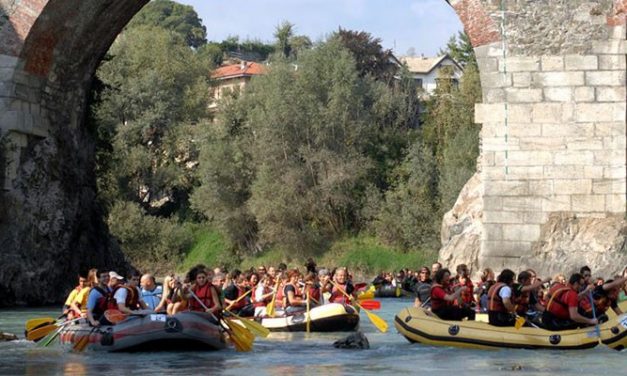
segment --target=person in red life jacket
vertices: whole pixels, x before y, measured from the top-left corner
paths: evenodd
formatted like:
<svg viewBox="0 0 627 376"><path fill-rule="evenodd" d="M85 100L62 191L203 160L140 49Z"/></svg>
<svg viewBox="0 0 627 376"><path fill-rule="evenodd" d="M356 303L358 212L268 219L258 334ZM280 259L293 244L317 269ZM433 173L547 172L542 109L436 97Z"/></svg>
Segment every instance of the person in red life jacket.
<svg viewBox="0 0 627 376"><path fill-rule="evenodd" d="M192 292L187 294L188 308L190 311L207 312L217 315L221 312L222 308L217 290L209 280L207 272L203 269L199 269L194 275L189 277L195 277L194 282L189 290Z"/></svg>
<svg viewBox="0 0 627 376"><path fill-rule="evenodd" d="M87 306L87 320L92 326L111 325L111 323L104 317L104 312L109 309L113 309L117 308L112 296L110 288L109 289L110 276L108 271L101 271L98 275L98 284L91 289L88 297Z"/></svg>
<svg viewBox="0 0 627 376"><path fill-rule="evenodd" d="M296 312L300 312L306 309L306 301L303 292L298 283L301 275L298 269L292 269L287 274L288 279L287 282L283 288L283 305L286 315L289 315Z"/></svg>
<svg viewBox="0 0 627 376"><path fill-rule="evenodd" d="M512 287L514 283L515 273L509 269L504 269L497 278L497 282L492 286L488 292L488 310L489 322L491 325L504 327L509 326L514 326L516 318L516 309L513 302L513 298Z"/></svg>
<svg viewBox="0 0 627 376"><path fill-rule="evenodd" d="M78 310L72 308L72 304L76 298L79 294L81 290L87 287L87 278L79 274L78 281L78 285L71 291L66 300L63 307L63 315L69 320L76 318L81 316L81 312L79 308Z"/></svg>
<svg viewBox="0 0 627 376"><path fill-rule="evenodd" d="M453 291L463 286L468 287L461 294L459 299L453 303L458 306L473 309L475 309L476 304L473 293L474 293L474 286L469 276L469 271L467 265L463 264L459 264L456 269L457 272L456 281L453 285Z"/></svg>
<svg viewBox="0 0 627 376"><path fill-rule="evenodd" d="M287 284L289 282L289 278L287 273L277 271L276 273L276 277L280 280L277 292L276 291L275 306L277 308L281 308L281 310L284 306L284 288Z"/></svg>
<svg viewBox="0 0 627 376"><path fill-rule="evenodd" d="M580 270L579 274L581 274L584 280L583 284L579 287L578 295L579 299L588 296L590 291L594 289L595 285L592 281L592 277L591 270L588 266L582 266Z"/></svg>
<svg viewBox="0 0 627 376"><path fill-rule="evenodd" d="M450 272L447 268L437 270L439 271L434 275L434 281L432 285L430 297L431 305L431 311L441 319L446 320L460 321L464 318L468 318L468 320L475 320L475 312L471 309L462 307L454 306L454 301L459 298L467 287L463 286L458 288L455 292L450 293Z"/></svg>
<svg viewBox="0 0 627 376"><path fill-rule="evenodd" d="M228 310L240 316L247 317L254 316L254 307L251 302L248 290L248 282L245 275L240 273L233 284L229 285L224 291L224 296L225 304Z"/></svg>
<svg viewBox="0 0 627 376"><path fill-rule="evenodd" d="M555 331L575 329L579 327L590 325L597 325L598 319L587 318L578 313L578 309L579 301L578 294L585 282L584 278L580 273L575 273L570 277L567 285L559 284L553 285L549 292L550 297L542 317L542 321L545 327L549 330Z"/></svg>
<svg viewBox="0 0 627 376"><path fill-rule="evenodd" d="M348 272L346 268L343 267L336 270L333 277L335 284L332 289L331 294L329 301L331 303L340 303L348 305L351 303L354 298L354 292L355 290L353 285L348 279ZM353 298L350 299L344 294L345 293Z"/></svg>
<svg viewBox="0 0 627 376"><path fill-rule="evenodd" d="M321 305L321 293L320 286L318 283L316 274L312 272L308 272L304 279L304 294L306 297L308 292L310 303L310 307Z"/></svg>
<svg viewBox="0 0 627 376"><path fill-rule="evenodd" d="M597 285L592 291L592 297L595 308L593 312L589 295L580 299L578 312L583 316L589 318L593 318L595 313L600 323L607 321L608 317L605 313L611 308L618 315L623 313L618 304L618 296L621 288L627 280L627 278L617 276L615 280L611 279L601 285Z"/></svg>

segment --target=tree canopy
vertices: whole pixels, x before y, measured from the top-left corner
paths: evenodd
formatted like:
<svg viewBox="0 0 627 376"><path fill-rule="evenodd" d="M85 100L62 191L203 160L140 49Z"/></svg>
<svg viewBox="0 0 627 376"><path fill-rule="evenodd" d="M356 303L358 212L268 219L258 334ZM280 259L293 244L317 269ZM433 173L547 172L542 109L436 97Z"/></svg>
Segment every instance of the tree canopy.
<svg viewBox="0 0 627 376"><path fill-rule="evenodd" d="M134 28L142 25L153 26L157 26L181 34L184 38L188 46L198 48L206 43L206 29L198 15L192 6L182 4L169 0L152 0L132 19L127 28Z"/></svg>

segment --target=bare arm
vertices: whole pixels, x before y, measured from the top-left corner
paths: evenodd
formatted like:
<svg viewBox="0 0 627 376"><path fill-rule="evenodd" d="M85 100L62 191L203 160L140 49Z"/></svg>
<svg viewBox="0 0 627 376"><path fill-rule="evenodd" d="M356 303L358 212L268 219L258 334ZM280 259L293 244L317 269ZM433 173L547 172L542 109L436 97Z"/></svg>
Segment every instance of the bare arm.
<svg viewBox="0 0 627 376"><path fill-rule="evenodd" d="M594 325L598 323L598 319L589 319L579 314L578 311L577 307L569 307L569 313L571 320L575 321L575 322L587 324Z"/></svg>

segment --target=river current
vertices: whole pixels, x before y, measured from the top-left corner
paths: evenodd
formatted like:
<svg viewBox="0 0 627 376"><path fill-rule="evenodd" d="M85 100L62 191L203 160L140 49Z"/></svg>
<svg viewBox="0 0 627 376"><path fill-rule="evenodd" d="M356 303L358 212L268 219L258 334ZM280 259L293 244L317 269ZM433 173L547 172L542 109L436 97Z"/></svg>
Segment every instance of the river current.
<svg viewBox="0 0 627 376"><path fill-rule="evenodd" d="M256 339L252 353L239 353L230 348L219 352L119 353L69 353L56 346L40 348L23 339L16 342L0 343L0 375L75 375L94 374L113 375L158 374L181 375L293 375L397 375L426 373L430 375L495 375L512 374L535 375L627 375L627 350L620 352L601 346L590 350L566 351L499 350L495 351L471 350L411 344L400 335L393 326L393 318L401 309L412 304L409 299L381 299L383 308L375 313L386 320L390 326L387 333L379 333L362 312L360 327L369 339L371 350L341 350L333 348L332 343L336 340L345 337L347 333L272 333L268 338ZM25 320L37 317L54 316L58 311L47 309L0 309L0 331L9 332L23 336Z"/></svg>

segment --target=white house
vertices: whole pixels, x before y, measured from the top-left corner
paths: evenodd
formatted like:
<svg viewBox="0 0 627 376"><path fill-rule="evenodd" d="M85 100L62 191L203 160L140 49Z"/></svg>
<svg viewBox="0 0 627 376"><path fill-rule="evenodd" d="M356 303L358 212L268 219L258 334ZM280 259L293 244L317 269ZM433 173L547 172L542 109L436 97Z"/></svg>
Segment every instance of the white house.
<svg viewBox="0 0 627 376"><path fill-rule="evenodd" d="M440 72L443 67L449 67L445 69L451 72L451 76L448 78L452 80L453 85L457 85L463 74L463 69L460 64L447 55L436 57L401 57L400 61L407 65L409 71L413 76L416 81L418 87L424 90L428 94L432 94L442 76Z"/></svg>

